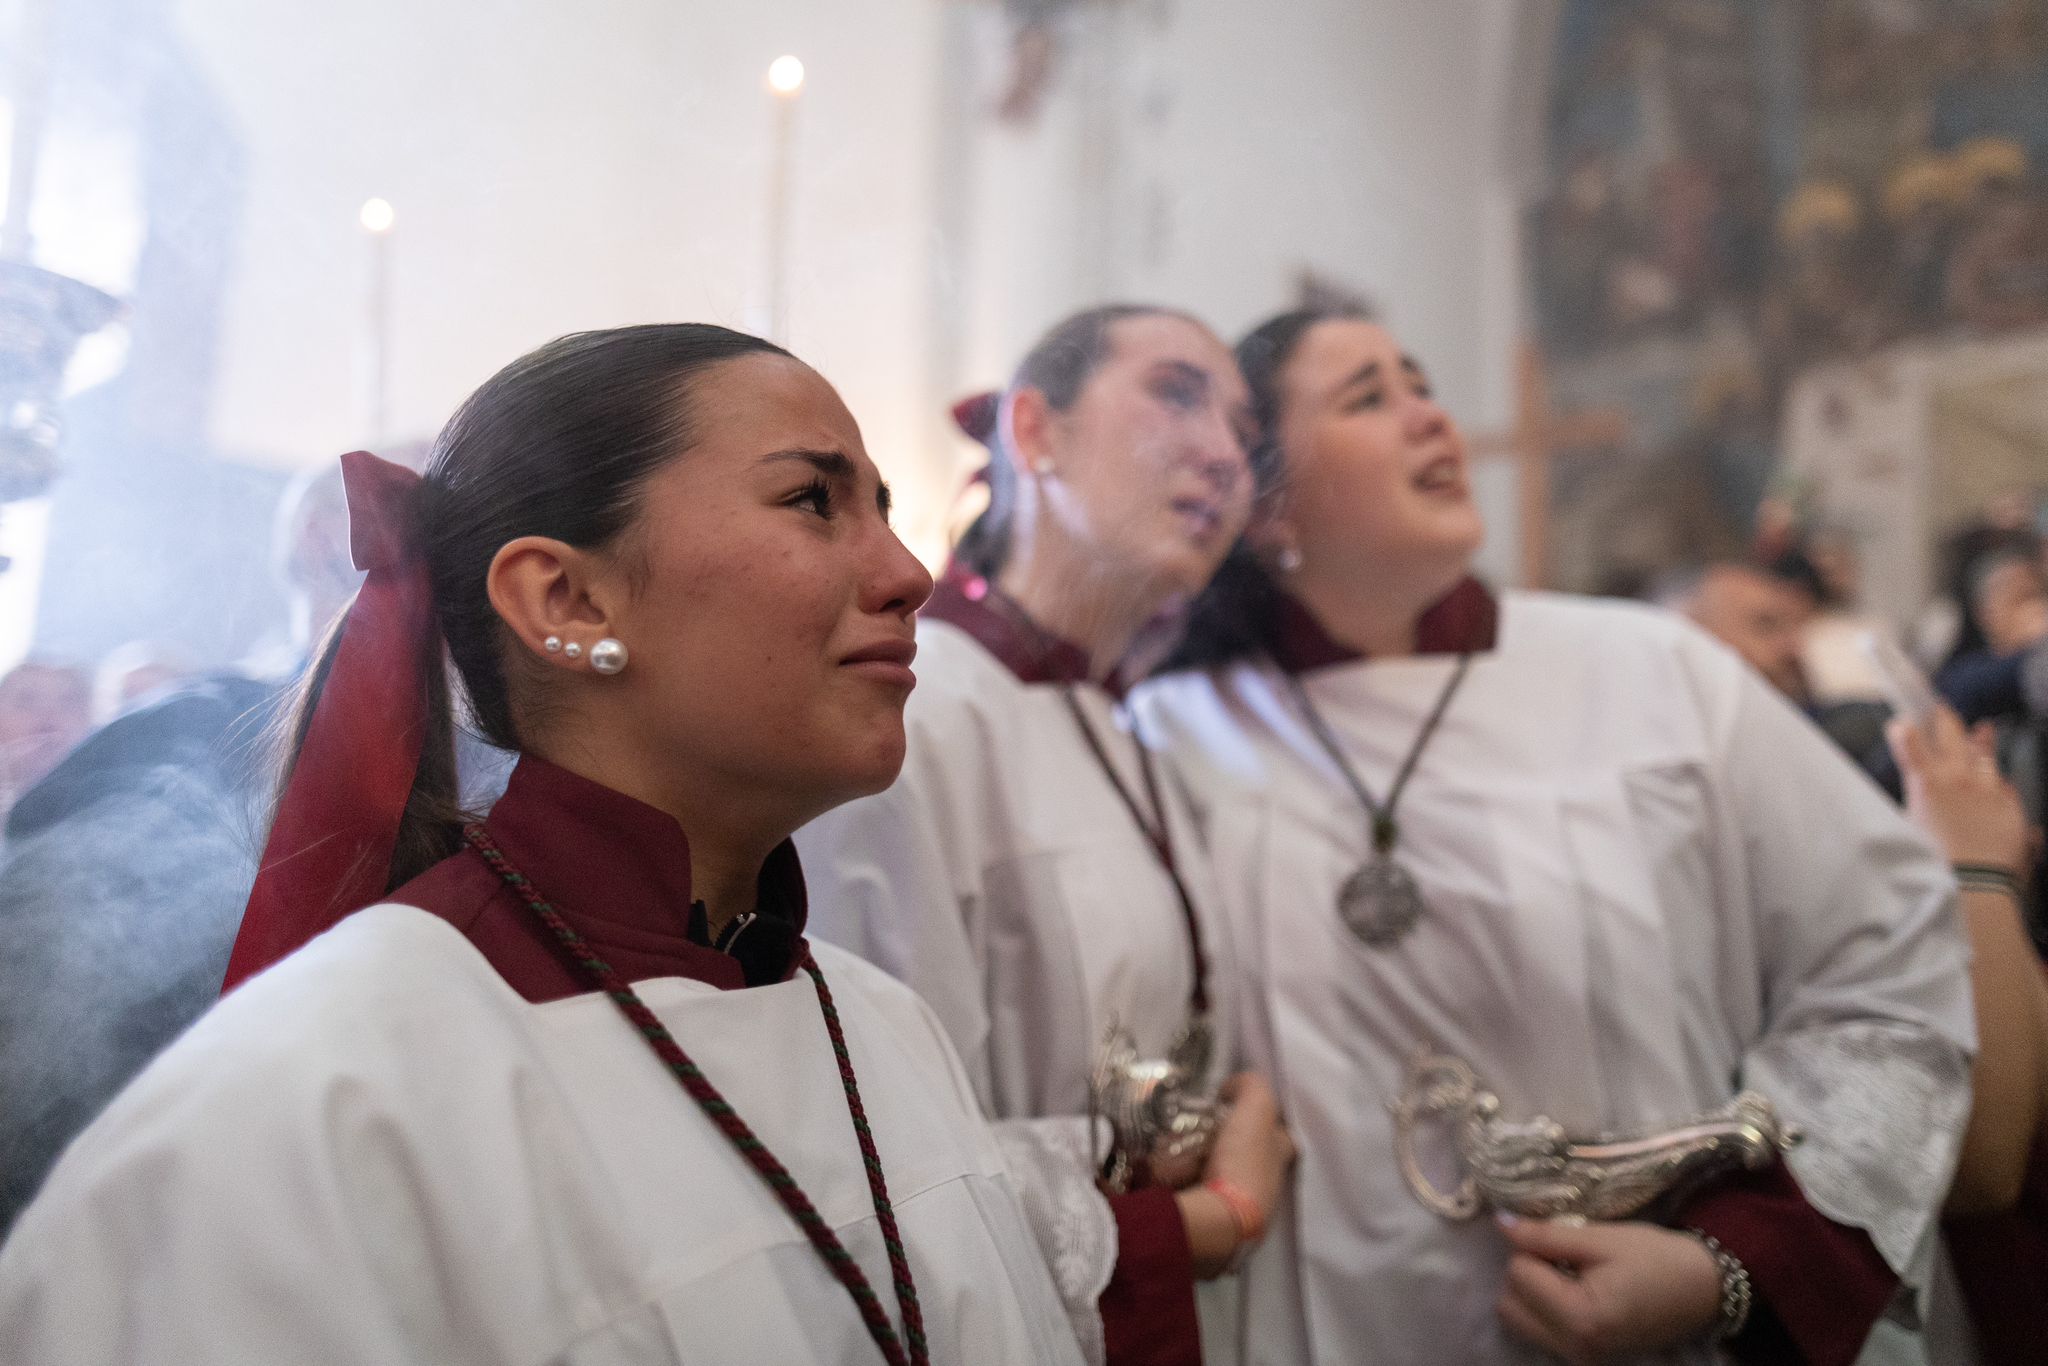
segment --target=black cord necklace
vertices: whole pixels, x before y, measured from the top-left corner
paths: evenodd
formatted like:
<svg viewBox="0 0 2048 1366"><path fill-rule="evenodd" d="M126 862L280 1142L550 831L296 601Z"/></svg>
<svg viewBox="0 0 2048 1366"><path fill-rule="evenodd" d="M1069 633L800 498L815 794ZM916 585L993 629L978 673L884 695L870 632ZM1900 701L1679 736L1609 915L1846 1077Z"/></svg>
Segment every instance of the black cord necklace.
<svg viewBox="0 0 2048 1366"><path fill-rule="evenodd" d="M1198 917L1175 851L1153 759L1141 737L1134 736L1147 801L1142 805L1120 774L1097 730L1087 717L1073 682L1060 684L1062 698L1091 755L1173 885L1188 936L1192 973L1190 1021L1206 1019L1209 1011L1208 976L1209 967L1202 942ZM1051 655L1058 639L1033 619L1011 596L991 586L986 600L1010 619L1029 639L1037 662L1042 665Z"/></svg>
<svg viewBox="0 0 2048 1366"><path fill-rule="evenodd" d="M1346 926L1368 946L1387 949L1405 938L1426 910L1418 883L1394 855L1400 836L1396 807L1422 755L1467 674L1473 656L1463 653L1398 770L1384 803L1376 800L1345 756L1331 728L1310 699L1299 677L1283 669L1282 674L1314 738L1370 816L1371 851L1363 865L1348 877L1339 890L1337 909Z"/></svg>
<svg viewBox="0 0 2048 1366"><path fill-rule="evenodd" d="M1191 965L1190 1020L1206 1017L1209 1010L1208 965L1201 938L1199 920L1176 855L1152 756L1140 737L1135 739L1150 815L1120 775L1103 742L1086 715L1073 685L1062 685L1062 697L1093 758L1116 793L1174 887L1188 937Z"/></svg>

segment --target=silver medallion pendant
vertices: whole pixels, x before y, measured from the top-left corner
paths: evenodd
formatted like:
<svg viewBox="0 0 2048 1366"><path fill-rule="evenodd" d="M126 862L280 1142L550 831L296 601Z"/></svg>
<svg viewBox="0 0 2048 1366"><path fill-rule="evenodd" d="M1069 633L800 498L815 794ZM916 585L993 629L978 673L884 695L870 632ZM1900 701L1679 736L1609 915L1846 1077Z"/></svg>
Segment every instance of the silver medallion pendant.
<svg viewBox="0 0 2048 1366"><path fill-rule="evenodd" d="M1363 943L1374 948L1389 948L1404 938L1422 917L1425 907L1420 889L1412 875L1386 852L1377 852L1344 882L1338 894L1338 910L1345 924Z"/></svg>

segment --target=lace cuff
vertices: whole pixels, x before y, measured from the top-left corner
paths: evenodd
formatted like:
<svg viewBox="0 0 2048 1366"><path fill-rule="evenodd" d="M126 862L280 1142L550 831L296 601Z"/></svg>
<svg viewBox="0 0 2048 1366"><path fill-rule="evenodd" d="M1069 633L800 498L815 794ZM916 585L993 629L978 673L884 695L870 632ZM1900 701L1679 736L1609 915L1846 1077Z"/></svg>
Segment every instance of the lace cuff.
<svg viewBox="0 0 2048 1366"><path fill-rule="evenodd" d="M1745 1062L1742 1083L1771 1096L1783 1116L1803 1127L1808 1138L1786 1158L1810 1204L1834 1222L1865 1230L1888 1265L1915 1290L1928 1285L1939 1215L1951 1178L1969 1105L1968 1056L1959 1046L1924 1029L1890 1022L1864 1022L1801 1030L1765 1040Z"/></svg>
<svg viewBox="0 0 2048 1366"><path fill-rule="evenodd" d="M1031 1230L1040 1247L1084 1355L1090 1366L1103 1366L1107 1354L1098 1301L1113 1276L1117 1255L1117 1227L1107 1200L1096 1187L1092 1172L1088 1120L1082 1117L998 1121L992 1126Z"/></svg>

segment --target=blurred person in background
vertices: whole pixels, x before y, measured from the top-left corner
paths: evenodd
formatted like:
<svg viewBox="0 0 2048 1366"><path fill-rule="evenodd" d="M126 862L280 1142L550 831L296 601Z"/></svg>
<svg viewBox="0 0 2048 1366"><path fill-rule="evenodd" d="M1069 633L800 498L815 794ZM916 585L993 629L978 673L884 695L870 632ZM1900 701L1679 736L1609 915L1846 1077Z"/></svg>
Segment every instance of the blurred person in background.
<svg viewBox="0 0 2048 1366"><path fill-rule="evenodd" d="M2030 711L2024 683L2030 652L2048 638L2048 575L2044 575L2041 540L2029 531L2011 531L1958 540L1962 549L1952 573L1952 590L1959 613L1958 637L1935 676L1935 685L1967 723L2015 718Z"/></svg>
<svg viewBox="0 0 2048 1366"><path fill-rule="evenodd" d="M1816 697L1806 671L1808 633L1823 596L1818 579L1801 557L1783 557L1769 566L1732 561L1720 562L1668 581L1654 597L1658 604L1679 611L1730 648L1818 726L1849 758L1872 773L1885 754L1883 728L1891 710L1881 701L1859 699L1823 701Z"/></svg>
<svg viewBox="0 0 2048 1366"><path fill-rule="evenodd" d="M1794 704L1805 707L1812 699L1802 662L1803 631L1819 604L1806 586L1748 563L1726 561L1712 564L1658 594L1660 604L1678 610L1725 643Z"/></svg>
<svg viewBox="0 0 2048 1366"><path fill-rule="evenodd" d="M337 471L325 469L303 473L286 488L273 527L273 561L286 601L286 619L242 668L193 676L104 725L15 809L6 828L10 842L18 843L81 815L102 799L128 797L150 785L152 773L169 768L195 775L229 799L244 801L253 796L264 764L257 751L290 682L297 677L316 644L362 580L349 560L346 508ZM6 896L5 880L0 880L0 905Z"/></svg>
<svg viewBox="0 0 2048 1366"><path fill-rule="evenodd" d="M94 671L92 717L95 726L104 726L145 698L193 674L193 669L177 652L151 641L137 640L117 647L103 657Z"/></svg>
<svg viewBox="0 0 2048 1366"><path fill-rule="evenodd" d="M1937 840L1957 871L1959 913L1972 947L1971 975L1980 1046L1972 1067L1973 1110L1948 1203L1945 1233L1985 1366L2033 1366L2048 1340L2048 974L2026 932L2022 894L2038 832L2031 827L2017 790L1999 775L1989 725L1969 730L1944 706L1921 727L1895 720L1889 734L1903 772L1909 813Z"/></svg>
<svg viewBox="0 0 2048 1366"><path fill-rule="evenodd" d="M33 661L20 664L0 678L0 803L11 809L25 792L44 779L89 732L91 725L91 683L84 670L70 666Z"/></svg>
<svg viewBox="0 0 2048 1366"><path fill-rule="evenodd" d="M1135 732L1122 697L1144 634L1202 588L1241 530L1250 506L1243 386L1229 348L1201 321L1162 306L1108 304L1058 322L1028 350L998 403L976 407L991 454L989 507L965 533L917 625L921 685L906 709L909 755L889 790L841 806L801 830L815 932L903 979L929 1001L963 1058L977 1096L1008 1143L1088 1170L1099 1165L1091 1079L1122 1051L1153 1066L1183 1066L1188 1091L1207 1100L1234 1068L1234 954L1221 930L1200 835ZM1113 1237L1129 1258L1190 1265L1207 1285L1139 1305L1116 1283L1100 1292L1109 1350L1143 1341L1153 1362L1235 1361L1237 1267L1280 1198L1285 1161L1226 1171L1195 1155L1182 1172L1153 1172L1144 1152L1111 1157ZM1265 1079L1238 1075L1224 1125L1244 1129L1263 1148L1286 1150Z"/></svg>
<svg viewBox="0 0 2048 1366"><path fill-rule="evenodd" d="M7 819L7 859L0 867L0 924L17 946L0 960L0 1234L26 1203L64 1146L140 1068L215 1000L239 915L255 875L265 809L270 801L273 741L294 680L363 577L350 561L347 508L338 467L303 474L288 487L273 525L275 564L289 604L288 617L248 669L215 672L177 681L90 735L16 801ZM482 805L501 786L508 760L465 735L458 747L466 798Z"/></svg>
<svg viewBox="0 0 2048 1366"><path fill-rule="evenodd" d="M1862 561L1855 538L1848 529L1824 524L1807 528L1796 542L1761 560L1774 575L1805 584L1817 603L1803 630L1802 663L1813 703L1823 706L1837 703L1877 701L1884 696L1883 684L1862 642L1869 632L1890 630L1887 622L1865 610L1862 599Z"/></svg>

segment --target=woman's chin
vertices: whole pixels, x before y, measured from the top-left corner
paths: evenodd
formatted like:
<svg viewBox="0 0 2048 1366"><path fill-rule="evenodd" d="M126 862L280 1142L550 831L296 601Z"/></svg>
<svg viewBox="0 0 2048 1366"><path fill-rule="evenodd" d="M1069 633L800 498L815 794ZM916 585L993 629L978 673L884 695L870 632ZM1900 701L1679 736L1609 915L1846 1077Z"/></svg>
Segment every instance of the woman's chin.
<svg viewBox="0 0 2048 1366"><path fill-rule="evenodd" d="M1427 538L1439 555L1469 557L1478 552L1485 539L1485 526L1477 508L1467 504L1460 508L1445 510L1432 520Z"/></svg>
<svg viewBox="0 0 2048 1366"><path fill-rule="evenodd" d="M1185 602L1200 593L1220 567L1223 556L1204 549L1183 547L1163 554L1139 570L1137 576L1158 608L1162 608Z"/></svg>
<svg viewBox="0 0 2048 1366"><path fill-rule="evenodd" d="M891 736L877 737L878 743L870 749L849 757L838 776L847 795L842 801L880 793L893 785L902 769L907 750L900 722Z"/></svg>

